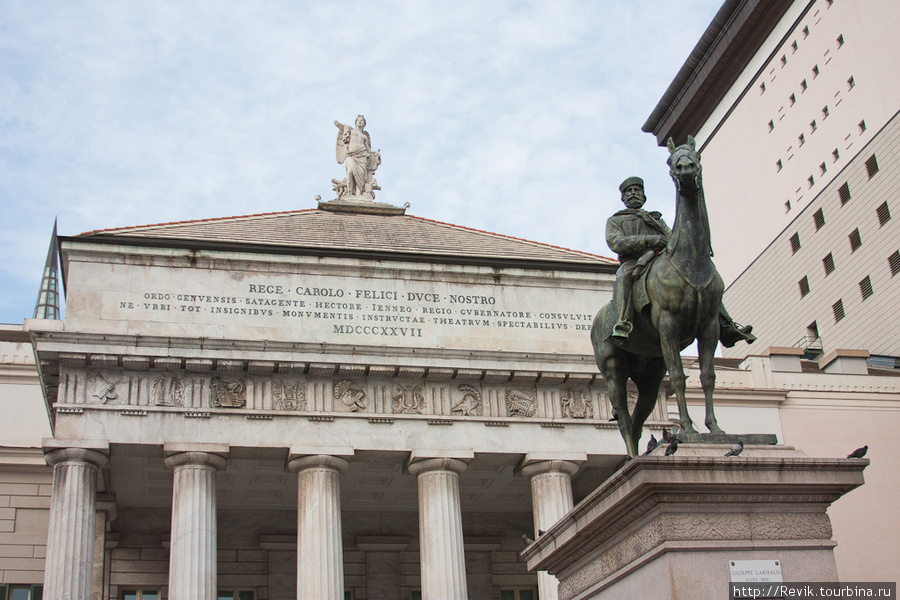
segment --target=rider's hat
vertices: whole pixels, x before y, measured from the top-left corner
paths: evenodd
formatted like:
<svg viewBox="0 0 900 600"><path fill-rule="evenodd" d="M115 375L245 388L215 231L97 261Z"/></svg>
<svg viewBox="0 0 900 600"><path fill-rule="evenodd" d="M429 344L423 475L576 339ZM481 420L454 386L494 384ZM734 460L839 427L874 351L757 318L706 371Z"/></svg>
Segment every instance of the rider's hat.
<svg viewBox="0 0 900 600"><path fill-rule="evenodd" d="M644 182L642 178L635 176L633 176L626 179L620 184L619 188L620 192L624 193L627 188L633 185L639 185L644 190Z"/></svg>

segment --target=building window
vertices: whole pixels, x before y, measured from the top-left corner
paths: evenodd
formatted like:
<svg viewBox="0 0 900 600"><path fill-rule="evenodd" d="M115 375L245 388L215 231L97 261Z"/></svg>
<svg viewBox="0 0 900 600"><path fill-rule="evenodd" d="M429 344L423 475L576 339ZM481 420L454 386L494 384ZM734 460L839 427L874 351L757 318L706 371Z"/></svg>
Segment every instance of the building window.
<svg viewBox="0 0 900 600"><path fill-rule="evenodd" d="M809 36L809 27L805 25L802 31L804 39Z"/></svg>
<svg viewBox="0 0 900 600"><path fill-rule="evenodd" d="M817 129L817 124L815 120L813 120L812 122L811 120L810 127L811 133L816 131Z"/></svg>
<svg viewBox="0 0 900 600"><path fill-rule="evenodd" d="M798 49L798 44L796 40L791 43L792 53L795 53Z"/></svg>
<svg viewBox="0 0 900 600"><path fill-rule="evenodd" d="M815 78L819 75L820 71L818 65L815 65L812 69L813 78Z"/></svg>
<svg viewBox="0 0 900 600"><path fill-rule="evenodd" d="M820 171L820 174L824 175L826 173L827 169L826 163L822 162L819 167Z"/></svg>
<svg viewBox="0 0 900 600"><path fill-rule="evenodd" d="M801 85L801 92L805 92L807 90L808 86L806 79L803 79L801 82L800 87Z"/></svg>
<svg viewBox="0 0 900 600"><path fill-rule="evenodd" d="M867 128L866 124L864 120L862 120L858 125L860 135L861 134L865 132Z"/></svg>
<svg viewBox="0 0 900 600"><path fill-rule="evenodd" d="M842 205L846 204L850 200L851 196L848 183L846 181L838 190L840 200Z"/></svg>
<svg viewBox="0 0 900 600"><path fill-rule="evenodd" d="M783 163L781 159L778 159L776 163L777 171L781 171L783 167Z"/></svg>
<svg viewBox="0 0 900 600"><path fill-rule="evenodd" d="M879 171L879 167L877 161L876 156L873 154L870 158L866 160L865 164L867 171L868 177L871 178Z"/></svg>
<svg viewBox="0 0 900 600"><path fill-rule="evenodd" d="M851 76L847 81L848 86L848 90L853 88L854 86L855 88L855 82L854 77Z"/></svg>
<svg viewBox="0 0 900 600"><path fill-rule="evenodd" d="M801 298L808 294L810 290L809 284L807 276L804 276L798 283L800 291Z"/></svg>
<svg viewBox="0 0 900 600"><path fill-rule="evenodd" d="M879 220L880 226L882 226L891 219L891 216L887 202L885 200L876 210Z"/></svg>
<svg viewBox="0 0 900 600"><path fill-rule="evenodd" d="M538 597L535 588L523 588L518 589L500 589L500 600L534 600Z"/></svg>
<svg viewBox="0 0 900 600"><path fill-rule="evenodd" d="M845 315L842 299L840 299L832 305L835 323L836 323L843 319Z"/></svg>
<svg viewBox="0 0 900 600"><path fill-rule="evenodd" d="M249 590L245 589L243 590L219 590L217 594L217 600L256 600L256 594L254 590Z"/></svg>
<svg viewBox="0 0 900 600"><path fill-rule="evenodd" d="M812 175L811 174L808 178L808 187L811 188L813 187L815 183L814 176Z"/></svg>
<svg viewBox="0 0 900 600"><path fill-rule="evenodd" d="M828 106L827 105L823 107L822 111L823 119L828 117L830 114Z"/></svg>
<svg viewBox="0 0 900 600"><path fill-rule="evenodd" d="M855 252L862 244L859 229L857 228L848 236L849 238L851 248L851 252Z"/></svg>
<svg viewBox="0 0 900 600"><path fill-rule="evenodd" d="M774 121L772 120L771 119L768 123L768 131L770 131L771 132L774 128Z"/></svg>
<svg viewBox="0 0 900 600"><path fill-rule="evenodd" d="M4 584L0 584L0 600L41 600L42 596L42 585L26 585Z"/></svg>
<svg viewBox="0 0 900 600"><path fill-rule="evenodd" d="M873 295L873 290L871 281L868 275L858 283L860 288L862 299L863 301Z"/></svg>
<svg viewBox="0 0 900 600"><path fill-rule="evenodd" d="M824 214L821 208L814 213L813 217L816 230L819 230L825 223Z"/></svg>
<svg viewBox="0 0 900 600"><path fill-rule="evenodd" d="M133 589L124 589L120 591L120 600L159 600L159 590Z"/></svg>
<svg viewBox="0 0 900 600"><path fill-rule="evenodd" d="M761 94L765 92L766 90L766 86L764 82L761 82L759 88L760 88L760 92Z"/></svg>
<svg viewBox="0 0 900 600"><path fill-rule="evenodd" d="M832 152L833 162L836 162L840 157L839 151L836 147Z"/></svg>
<svg viewBox="0 0 900 600"><path fill-rule="evenodd" d="M888 259L889 265L891 271L892 277L897 274L900 270L900 249L891 254Z"/></svg>
<svg viewBox="0 0 900 600"><path fill-rule="evenodd" d="M785 202L785 211L786 213L790 211L791 209L791 204L790 200L789 200Z"/></svg>
<svg viewBox="0 0 900 600"><path fill-rule="evenodd" d="M798 136L798 141L800 146L802 146L805 142L805 136L806 135L802 134Z"/></svg>
<svg viewBox="0 0 900 600"><path fill-rule="evenodd" d="M782 68L787 65L786 64L787 62L786 55L783 55L780 59L780 63Z"/></svg>
<svg viewBox="0 0 900 600"><path fill-rule="evenodd" d="M826 278L830 274L835 270L835 266L832 252L825 257L822 260L825 272Z"/></svg>
<svg viewBox="0 0 900 600"><path fill-rule="evenodd" d="M801 248L799 235L800 234L796 233L791 236L790 240L790 244L792 249L792 254L797 252Z"/></svg>
<svg viewBox="0 0 900 600"><path fill-rule="evenodd" d="M795 94L792 93L789 97L789 102L792 107L796 102L796 98Z"/></svg>
<svg viewBox="0 0 900 600"><path fill-rule="evenodd" d="M844 39L842 34L838 36L836 40L837 42L837 47L839 48L843 46L844 44Z"/></svg>

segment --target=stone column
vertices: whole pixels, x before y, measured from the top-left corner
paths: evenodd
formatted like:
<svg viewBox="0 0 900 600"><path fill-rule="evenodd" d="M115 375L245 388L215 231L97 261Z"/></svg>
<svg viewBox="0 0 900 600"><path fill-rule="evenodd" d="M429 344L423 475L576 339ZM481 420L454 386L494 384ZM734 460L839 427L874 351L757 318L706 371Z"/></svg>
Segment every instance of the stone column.
<svg viewBox="0 0 900 600"><path fill-rule="evenodd" d="M45 446L47 464L53 466L53 476L43 597L49 600L89 600L92 596L96 510L97 478L100 468L108 462L107 452L87 448L69 447L50 450Z"/></svg>
<svg viewBox="0 0 900 600"><path fill-rule="evenodd" d="M430 458L418 459L412 458L407 468L410 474L417 476L418 491L420 552L422 595L424 600L467 600L467 585L458 478L460 473L465 470L467 463L459 458Z"/></svg>
<svg viewBox="0 0 900 600"><path fill-rule="evenodd" d="M298 474L297 600L344 600L343 558L340 497L340 476L349 466L349 462L343 458L331 455L309 455L290 459L288 463L289 469Z"/></svg>
<svg viewBox="0 0 900 600"><path fill-rule="evenodd" d="M174 483L170 545L169 584L168 595L170 600L214 600L217 596L217 522L216 499L216 472L226 466L225 451L220 453L204 451L188 451L172 453L164 459L166 466L174 470Z"/></svg>
<svg viewBox="0 0 900 600"><path fill-rule="evenodd" d="M542 460L525 464L518 469L520 474L531 479L534 525L536 538L539 531L546 531L573 508L573 496L571 478L579 468L578 462L563 460ZM556 578L545 571L538 571L539 597L543 600L556 600L558 596L558 582Z"/></svg>

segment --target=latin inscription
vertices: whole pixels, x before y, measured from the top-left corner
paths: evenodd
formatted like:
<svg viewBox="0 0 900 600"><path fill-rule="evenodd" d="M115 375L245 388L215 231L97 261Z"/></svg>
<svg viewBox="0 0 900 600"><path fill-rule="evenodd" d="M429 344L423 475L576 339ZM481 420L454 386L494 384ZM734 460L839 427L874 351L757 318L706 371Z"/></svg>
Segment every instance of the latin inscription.
<svg viewBox="0 0 900 600"><path fill-rule="evenodd" d="M544 335L544 339L571 340L570 332L586 332L590 330L593 314L569 310L544 310L544 304L559 307L600 305L602 299L585 290L578 298L553 288L523 288L454 283L372 279L368 280L321 276L307 284L296 278L264 283L226 280L222 293L195 293L191 290L175 291L177 285L189 286L191 282L165 284L162 289L119 293L113 291L116 309L105 318L178 323L216 324L283 328L293 332L298 325L311 338L323 341L371 342L391 339L422 343L446 343L451 347L466 346L468 340L483 339L482 346L496 348L496 339L528 339L528 335ZM201 281L192 284L211 288L211 282Z"/></svg>

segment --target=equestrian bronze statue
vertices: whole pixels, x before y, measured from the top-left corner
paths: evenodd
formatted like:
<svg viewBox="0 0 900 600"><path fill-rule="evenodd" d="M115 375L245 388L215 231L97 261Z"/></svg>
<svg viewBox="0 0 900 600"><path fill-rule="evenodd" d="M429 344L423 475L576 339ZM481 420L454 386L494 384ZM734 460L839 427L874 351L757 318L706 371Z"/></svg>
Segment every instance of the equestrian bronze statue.
<svg viewBox="0 0 900 600"><path fill-rule="evenodd" d="M741 340L751 343L755 340L750 327L741 327L732 321L721 303L725 284L713 265L708 217L702 185L700 156L690 135L687 143L676 148L670 138L668 164L676 189L676 215L673 228L669 230L659 213L644 211L643 181L636 177L627 178L620 187L626 208L612 216L607 223L607 242L621 260L613 300L599 311L593 322L591 337L597 364L606 382L608 392L629 457L637 456L643 425L655 406L666 371L677 399L681 432L696 433L688 412L685 397L685 378L680 352L696 339L699 347L700 378L706 405L706 426L712 433L721 433L714 414L713 397L715 377L713 360L717 342L730 346ZM638 395L633 413L628 409L627 382L629 378L637 385Z"/></svg>

